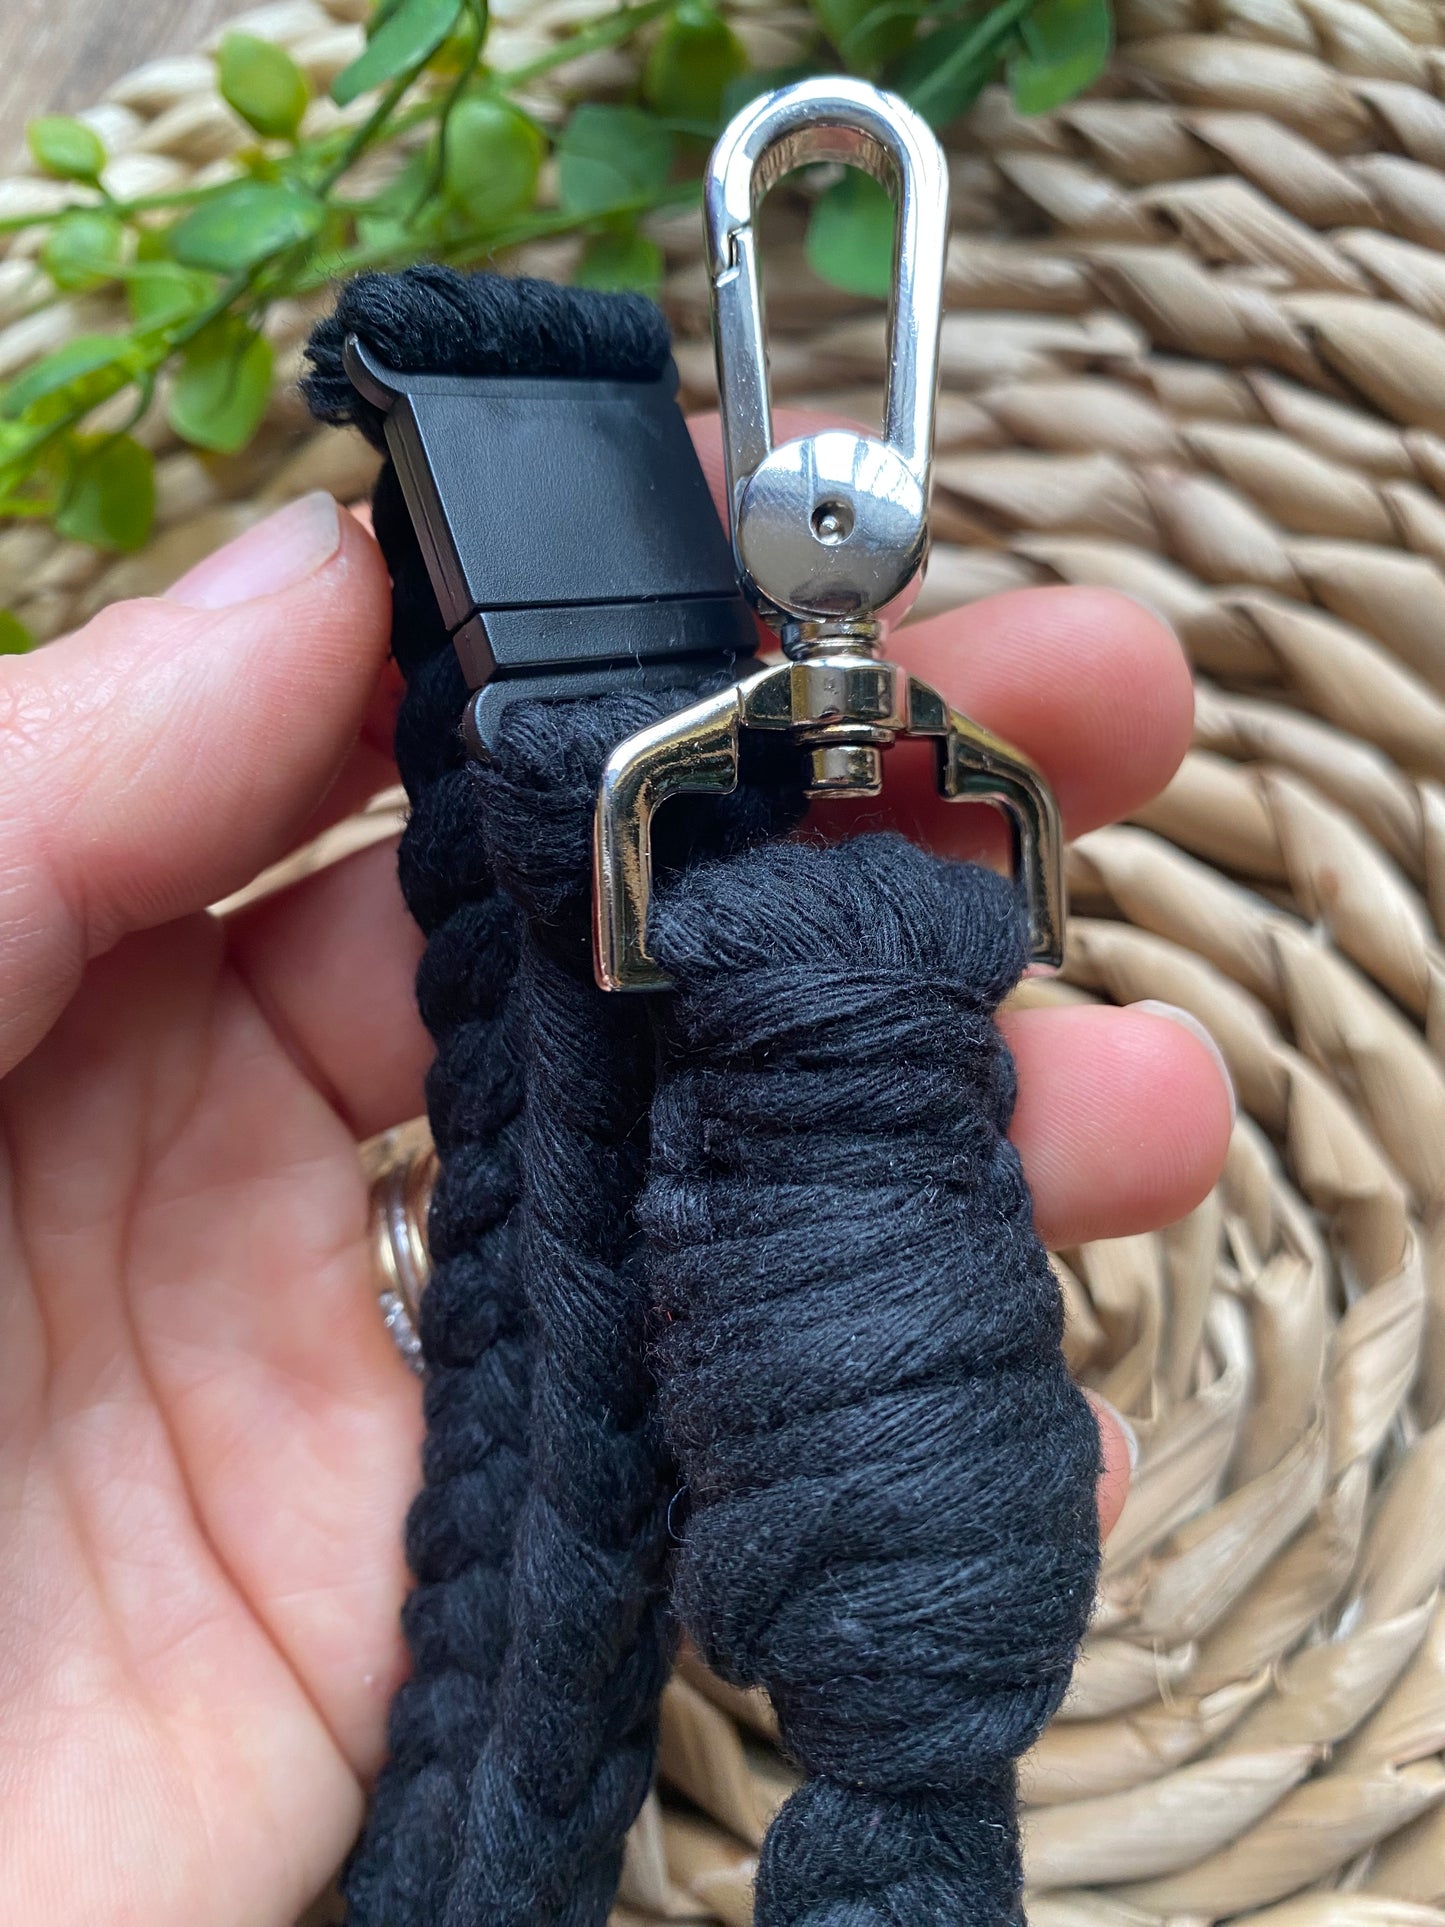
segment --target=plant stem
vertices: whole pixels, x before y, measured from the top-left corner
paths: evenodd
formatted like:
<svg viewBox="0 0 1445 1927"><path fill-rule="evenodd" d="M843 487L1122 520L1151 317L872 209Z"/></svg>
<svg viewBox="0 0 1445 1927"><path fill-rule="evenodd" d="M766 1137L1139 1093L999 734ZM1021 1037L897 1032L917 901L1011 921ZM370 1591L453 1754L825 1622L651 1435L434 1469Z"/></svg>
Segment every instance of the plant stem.
<svg viewBox="0 0 1445 1927"><path fill-rule="evenodd" d="M928 111L927 102L930 94L946 96L957 79L979 65L984 58L997 54L1037 0L1002 0L1001 4L986 13L971 34L930 72L925 83L911 89L911 103L926 115Z"/></svg>
<svg viewBox="0 0 1445 1927"><path fill-rule="evenodd" d="M581 215L559 210L534 215L503 228L479 229L441 241L430 251L442 260L469 263L485 260L530 241L583 232L616 219L640 216L669 206L682 205L698 195L699 182L693 180L671 184L653 198L628 202ZM340 277L365 270L405 265L416 258L417 248L406 242L392 242L369 247L360 247L306 264L286 292L299 297L325 286Z"/></svg>
<svg viewBox="0 0 1445 1927"><path fill-rule="evenodd" d="M511 69L498 71L493 77L496 87L508 90L522 88L538 78L590 53L603 50L628 38L644 26L672 11L678 0L645 0L644 4L627 7L566 39L532 61Z"/></svg>
<svg viewBox="0 0 1445 1927"><path fill-rule="evenodd" d="M395 108L414 83L425 66L423 61L395 78L389 85L368 117L349 136L336 160L325 169L314 185L314 193L323 198L335 183L371 144L385 126Z"/></svg>

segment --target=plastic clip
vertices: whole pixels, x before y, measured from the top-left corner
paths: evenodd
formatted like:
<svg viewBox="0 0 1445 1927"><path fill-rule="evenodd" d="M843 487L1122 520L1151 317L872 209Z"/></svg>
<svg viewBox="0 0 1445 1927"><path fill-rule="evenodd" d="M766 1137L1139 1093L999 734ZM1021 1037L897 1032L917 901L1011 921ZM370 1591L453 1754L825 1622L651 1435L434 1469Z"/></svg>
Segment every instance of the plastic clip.
<svg viewBox="0 0 1445 1927"><path fill-rule="evenodd" d="M353 336L343 350L352 384L385 413L385 433L439 606L473 695L463 726L474 753L488 753L504 706L519 696L589 696L623 687L702 686L755 654L758 632L740 592L709 490L676 398L677 378L671 363L655 381L418 374L387 369Z"/></svg>
<svg viewBox="0 0 1445 1927"><path fill-rule="evenodd" d="M1009 821L1034 961L1055 967L1061 960L1065 911L1061 825L1052 793L1029 760L951 708L938 692L879 656L890 605L907 588L925 559L947 222L948 178L943 152L928 126L902 101L863 82L819 78L781 89L748 106L725 130L708 164L705 203L733 551L744 593L778 633L788 660L701 701L623 742L604 769L595 818L594 943L597 981L609 990L666 988L669 980L647 948L652 815L667 799L683 793L725 794L737 786L740 730L786 731L808 757L807 794L870 796L882 789L881 752L901 735L935 739L939 792L951 800L987 800ZM897 209L883 438L835 429L774 446L754 220L762 196L786 172L822 160L860 166L890 189Z"/></svg>

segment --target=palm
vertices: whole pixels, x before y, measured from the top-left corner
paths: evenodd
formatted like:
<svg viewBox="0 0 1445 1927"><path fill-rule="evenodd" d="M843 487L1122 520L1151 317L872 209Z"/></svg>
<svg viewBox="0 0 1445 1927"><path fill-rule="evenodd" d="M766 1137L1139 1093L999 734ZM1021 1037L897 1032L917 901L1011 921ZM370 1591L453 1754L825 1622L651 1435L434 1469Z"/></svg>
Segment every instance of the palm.
<svg viewBox="0 0 1445 1927"><path fill-rule="evenodd" d="M365 1240L365 1194L351 1130L297 1067L245 986L213 920L197 916L129 940L96 966L46 1041L0 1087L9 1177L0 1227L6 1274L0 1621L7 1627L0 1756L10 1764L0 1829L5 1920L253 1923L293 1918L339 1859L355 1823L400 1659L395 1610L403 1586L397 1524L414 1471L416 1393L374 1313ZM49 1829L63 1814L68 1830L62 1893Z"/></svg>

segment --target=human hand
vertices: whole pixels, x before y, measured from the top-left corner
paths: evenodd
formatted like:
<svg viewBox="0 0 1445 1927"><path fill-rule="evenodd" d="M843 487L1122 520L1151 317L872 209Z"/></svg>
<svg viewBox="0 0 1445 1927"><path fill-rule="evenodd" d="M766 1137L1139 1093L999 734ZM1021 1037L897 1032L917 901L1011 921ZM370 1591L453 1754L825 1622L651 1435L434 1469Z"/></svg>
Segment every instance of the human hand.
<svg viewBox="0 0 1445 1927"><path fill-rule="evenodd" d="M409 987L421 943L401 904L389 847L367 851L221 922L205 908L388 781L387 577L371 536L321 497L264 522L159 598L117 606L35 656L0 662L0 1124L3 1128L4 1377L0 1384L0 1618L7 1650L0 1690L0 1922L6 1927L289 1927L353 1838L400 1673L401 1518L416 1479L418 1396L377 1315L357 1140L416 1113L428 1051ZM1074 833L1136 808L1168 779L1188 739L1191 701L1184 661L1163 626L1133 602L1095 591L1036 590L998 598L904 630L892 653L1044 767ZM1059 1246L1158 1227L1193 1207L1218 1174L1230 1126L1229 1094L1211 1052L1182 1026L1145 1012L1067 1008L1006 1017L1021 1082L1015 1130L1045 1240ZM902 752L883 807L891 819L945 849L974 830L935 801ZM1117 1516L1128 1474L1124 1437L1105 1413L1104 1523ZM698 433L715 468L716 423Z"/></svg>

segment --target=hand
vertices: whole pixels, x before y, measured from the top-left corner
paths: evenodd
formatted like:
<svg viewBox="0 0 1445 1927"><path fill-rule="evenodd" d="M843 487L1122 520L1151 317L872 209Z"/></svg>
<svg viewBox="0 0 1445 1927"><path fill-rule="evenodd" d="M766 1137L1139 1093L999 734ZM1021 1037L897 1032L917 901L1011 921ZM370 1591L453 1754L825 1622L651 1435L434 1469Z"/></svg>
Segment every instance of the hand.
<svg viewBox="0 0 1445 1927"><path fill-rule="evenodd" d="M287 1927L328 1878L357 1830L402 1653L400 1521L416 1479L419 1397L376 1312L356 1140L418 1112L428 1048L410 997L420 941L399 900L390 848L375 848L222 922L205 909L393 777L389 760L388 583L377 549L360 522L315 496L263 522L157 599L119 605L32 657L0 662L0 1123L3 1139L0 1431L0 1776L0 1927ZM1043 589L1005 596L904 631L894 653L1045 768L1075 833L1135 808L1167 781L1189 738L1191 689L1177 645L1146 610L1109 593ZM1062 1245L1157 1227L1193 1207L1220 1171L1230 1124L1230 1094L1212 1052L1182 1025L1141 1012L1068 1008L1008 1018L1022 1091L1015 1128L1045 1239ZM963 830L903 768L886 806L943 848ZM1124 1436L1105 1414L1105 1523L1117 1516L1128 1474Z"/></svg>

